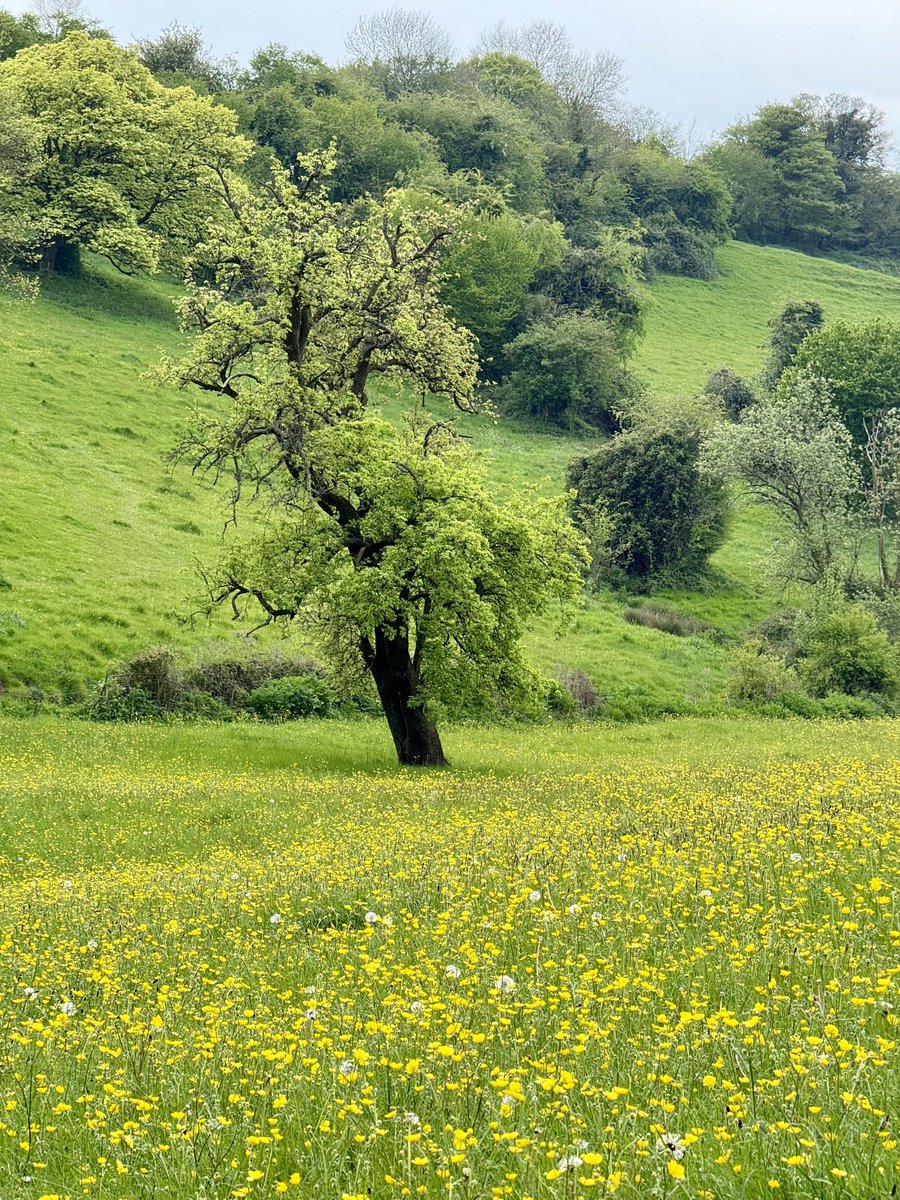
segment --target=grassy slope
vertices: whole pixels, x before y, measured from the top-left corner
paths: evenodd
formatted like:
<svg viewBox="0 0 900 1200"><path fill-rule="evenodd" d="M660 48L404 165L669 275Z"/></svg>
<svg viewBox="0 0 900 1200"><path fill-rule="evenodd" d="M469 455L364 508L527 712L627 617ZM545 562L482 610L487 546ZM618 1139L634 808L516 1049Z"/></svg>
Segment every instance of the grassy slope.
<svg viewBox="0 0 900 1200"><path fill-rule="evenodd" d="M35 305L22 307L0 298L0 353L5 387L0 416L0 573L13 587L0 593L0 642L0 683L32 682L53 691L74 691L77 679L101 677L110 662L154 641L193 642L223 633L225 621L191 630L177 620L191 609L195 558L213 556L223 518L221 501L181 469L170 479L163 458L176 440L190 401L182 394L143 383L140 373L178 343L166 285L125 281L103 270L85 282L56 281ZM750 374L761 366L766 318L788 297L817 297L830 317L900 316L900 280L786 252L733 244L721 251L722 276L711 283L666 278L658 280L637 368L661 395L676 396L696 389L710 368L727 362ZM658 632L624 625L620 605L589 600L574 629L560 640L546 621L529 638L533 657L547 670L561 663L586 667L605 691L640 686L663 698L685 697L703 701L719 689L728 651L703 639L677 640ZM735 634L773 606L761 571L772 532L758 513L739 514L730 540L715 561L728 583L711 594L671 596L677 604ZM545 492L559 490L566 464L584 444L480 418L469 425L474 443L489 452L493 476L505 487L528 483ZM2 612L16 611L28 624L14 628ZM384 399L391 415L399 415L403 401Z"/></svg>

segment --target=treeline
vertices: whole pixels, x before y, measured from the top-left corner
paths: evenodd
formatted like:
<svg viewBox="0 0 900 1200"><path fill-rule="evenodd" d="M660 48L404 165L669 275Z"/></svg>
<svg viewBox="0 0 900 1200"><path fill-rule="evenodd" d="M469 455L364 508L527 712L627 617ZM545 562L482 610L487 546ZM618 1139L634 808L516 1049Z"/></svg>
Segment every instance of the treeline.
<svg viewBox="0 0 900 1200"><path fill-rule="evenodd" d="M886 141L882 115L859 99L802 97L791 105L767 107L698 156L681 152L676 129L625 102L623 66L614 56L577 51L563 28L550 22L486 30L474 52L462 56L428 14L392 9L361 19L347 37L348 62L336 67L309 53L274 44L255 51L246 64L213 58L200 31L176 24L124 51L71 0L67 7L18 17L0 12L0 76L6 114L0 133L0 247L26 243L29 223L45 269L70 266L80 245L105 254L122 269L176 269L201 215L201 171L236 164L257 184L304 154L335 145L331 198L348 206L399 187L422 208L444 205L462 233L445 250L443 297L453 315L477 336L483 381L498 385L497 404L541 422L611 431L636 388L625 364L642 327L641 281L660 271L708 278L715 272L714 248L731 235L819 250L849 250L882 257L900 254L900 185L885 165ZM85 128L85 114L95 110L97 71L105 78L103 134ZM14 125L16 112L37 122L31 163L21 161L30 138ZM4 172L21 197L23 181L31 186L31 208L1 195ZM189 129L202 129L201 146L190 143Z"/></svg>

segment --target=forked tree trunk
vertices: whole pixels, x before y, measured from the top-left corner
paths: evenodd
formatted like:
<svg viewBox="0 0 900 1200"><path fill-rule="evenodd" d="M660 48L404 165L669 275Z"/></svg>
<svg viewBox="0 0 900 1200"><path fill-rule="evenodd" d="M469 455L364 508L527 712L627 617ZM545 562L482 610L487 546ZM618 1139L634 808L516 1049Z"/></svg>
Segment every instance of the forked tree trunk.
<svg viewBox="0 0 900 1200"><path fill-rule="evenodd" d="M400 765L441 767L449 765L444 753L437 728L422 706L413 704L418 684L406 634L378 628L373 642L363 638L361 649L367 666L374 680L395 747Z"/></svg>

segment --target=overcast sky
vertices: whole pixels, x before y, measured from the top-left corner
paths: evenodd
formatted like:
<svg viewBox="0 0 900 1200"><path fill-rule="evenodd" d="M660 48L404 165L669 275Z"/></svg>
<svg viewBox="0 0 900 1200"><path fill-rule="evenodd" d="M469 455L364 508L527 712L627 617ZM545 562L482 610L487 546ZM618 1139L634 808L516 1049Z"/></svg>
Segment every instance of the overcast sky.
<svg viewBox="0 0 900 1200"><path fill-rule="evenodd" d="M402 7L426 9L451 33L461 50L472 46L481 29L504 18L510 25L546 18L565 24L581 49L613 51L625 61L629 103L651 107L686 129L694 123L699 136L707 136L768 101L788 99L801 92L860 94L886 111L896 143L900 140L900 0L618 0L617 4L577 0L514 0L441 0L438 4L404 3ZM202 27L217 54L234 53L243 61L254 48L274 40L336 62L343 56L345 34L361 14L391 6L391 1L329 0L315 4L286 0L86 0L86 8L124 42L152 35L173 20Z"/></svg>

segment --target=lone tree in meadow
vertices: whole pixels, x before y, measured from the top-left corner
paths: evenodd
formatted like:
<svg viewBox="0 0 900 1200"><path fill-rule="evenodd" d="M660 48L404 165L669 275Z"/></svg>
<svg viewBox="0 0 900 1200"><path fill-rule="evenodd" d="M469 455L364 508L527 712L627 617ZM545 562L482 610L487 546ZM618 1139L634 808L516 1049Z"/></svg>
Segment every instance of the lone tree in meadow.
<svg viewBox="0 0 900 1200"><path fill-rule="evenodd" d="M208 579L211 602L256 603L266 620L297 620L310 630L340 671L366 670L375 683L401 764L444 765L445 758L434 718L435 709L535 702L542 685L523 660L518 643L529 616L578 592L581 542L564 513L564 501L495 501L474 457L449 423L419 411L400 429L369 410L369 388L379 376L445 397L459 410L470 411L477 369L472 337L450 319L440 301L439 251L453 233L442 213L415 213L402 191L355 208L352 218L328 198L326 185L333 158L322 154L301 160L293 173L279 172L256 194L236 178L223 177L232 220L198 246L181 311L183 327L194 334L184 359L164 364L163 376L220 398L222 411L213 419L198 416L181 451L196 467L230 474L236 514L254 500L262 500L266 512L245 542L236 540Z"/></svg>

